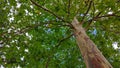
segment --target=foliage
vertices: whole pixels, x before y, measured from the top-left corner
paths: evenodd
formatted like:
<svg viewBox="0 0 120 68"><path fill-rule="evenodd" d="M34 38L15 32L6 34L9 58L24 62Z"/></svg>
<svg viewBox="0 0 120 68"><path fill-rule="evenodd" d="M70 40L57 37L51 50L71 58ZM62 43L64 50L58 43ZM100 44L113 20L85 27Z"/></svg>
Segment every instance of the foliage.
<svg viewBox="0 0 120 68"><path fill-rule="evenodd" d="M42 5L43 8L41 8L30 1L28 0L1 0L0 3L0 65L2 65L9 68L12 67L19 67L17 66L28 68L43 68L47 67L52 68L85 68L85 65L81 56L74 37L72 34L72 31L68 24L70 24L75 15L79 20L80 21L84 22L84 27L86 28L90 27L87 31L87 33L90 37L97 45L97 46L101 51L103 54L113 66L115 68L119 68L120 63L120 35L119 37L120 31L119 32L120 28L119 29L120 23L120 2L116 0L103 0L105 1L99 0L94 0L91 4L91 6L88 4L92 1L88 0L35 0L36 4ZM114 49L115 44L117 44L118 48Z"/></svg>

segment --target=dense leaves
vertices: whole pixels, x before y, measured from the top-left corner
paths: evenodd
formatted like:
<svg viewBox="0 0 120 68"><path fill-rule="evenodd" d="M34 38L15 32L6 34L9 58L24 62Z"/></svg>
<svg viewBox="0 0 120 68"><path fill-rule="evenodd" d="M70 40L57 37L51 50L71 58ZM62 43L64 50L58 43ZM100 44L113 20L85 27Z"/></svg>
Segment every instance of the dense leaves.
<svg viewBox="0 0 120 68"><path fill-rule="evenodd" d="M1 0L0 3L0 65L6 67L10 68L13 67L38 68L68 68L85 68L85 65L82 58L73 35L71 37L72 31L70 27L69 27L68 23L71 23L72 20L75 15L79 20L80 21L84 21L84 27L88 26L91 20L92 20L92 22L87 32L87 33L90 37L97 45L97 46L101 51L108 61L112 64L114 68L119 68L120 62L120 35L119 37L120 31L119 32L120 28L119 29L120 23L120 4L119 0L103 0L105 1L99 0L94 0L91 4L91 8L89 4L91 0L32 0L44 8L49 10L51 11L47 11L37 6L30 1L28 0ZM96 16L100 13L99 17ZM109 16L104 16L107 15Z"/></svg>

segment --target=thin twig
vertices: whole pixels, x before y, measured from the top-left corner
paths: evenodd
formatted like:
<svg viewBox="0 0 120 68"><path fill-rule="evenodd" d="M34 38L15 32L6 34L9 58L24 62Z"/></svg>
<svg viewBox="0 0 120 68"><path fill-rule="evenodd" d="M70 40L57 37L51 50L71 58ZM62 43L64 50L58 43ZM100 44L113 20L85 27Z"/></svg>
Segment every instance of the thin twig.
<svg viewBox="0 0 120 68"><path fill-rule="evenodd" d="M64 22L68 22L66 21L62 18L60 17L56 14L50 10L38 4L32 0L30 0L33 4L42 9L48 12L56 17Z"/></svg>
<svg viewBox="0 0 120 68"><path fill-rule="evenodd" d="M91 19L87 21L89 21L93 19L94 20L96 20L100 18L109 17L120 17L120 16L113 13L114 14L109 14L96 17L95 17Z"/></svg>
<svg viewBox="0 0 120 68"><path fill-rule="evenodd" d="M93 1L93 18L95 14L95 5Z"/></svg>
<svg viewBox="0 0 120 68"><path fill-rule="evenodd" d="M115 15L120 12L120 11L117 11L111 14L107 14L102 16L95 17L94 19L96 19L106 17L112 17L112 16L116 17L120 17L119 15Z"/></svg>
<svg viewBox="0 0 120 68"><path fill-rule="evenodd" d="M70 7L71 5L70 4L71 0L69 0L68 3L68 17L69 19L70 11Z"/></svg>
<svg viewBox="0 0 120 68"><path fill-rule="evenodd" d="M119 15L111 14L107 14L109 15L100 16L95 19L106 17L112 17L112 16L116 17L120 17Z"/></svg>
<svg viewBox="0 0 120 68"><path fill-rule="evenodd" d="M70 35L69 36L64 38L59 41L59 43L54 47L59 47L64 40L68 39L72 36L74 35L72 34Z"/></svg>
<svg viewBox="0 0 120 68"><path fill-rule="evenodd" d="M118 11L116 12L111 14L107 14L105 15L99 16L101 13L102 12L98 13L98 15L87 21L85 21L90 23L88 25L85 29L87 30L92 22L92 21L96 20L100 18L109 17L120 17L119 15L115 15L120 12L120 11Z"/></svg>
<svg viewBox="0 0 120 68"><path fill-rule="evenodd" d="M48 68L51 56L49 56L45 66L45 68Z"/></svg>
<svg viewBox="0 0 120 68"><path fill-rule="evenodd" d="M80 24L83 24L84 19L88 13L91 7L92 3L92 1L90 1L87 11L85 12Z"/></svg>

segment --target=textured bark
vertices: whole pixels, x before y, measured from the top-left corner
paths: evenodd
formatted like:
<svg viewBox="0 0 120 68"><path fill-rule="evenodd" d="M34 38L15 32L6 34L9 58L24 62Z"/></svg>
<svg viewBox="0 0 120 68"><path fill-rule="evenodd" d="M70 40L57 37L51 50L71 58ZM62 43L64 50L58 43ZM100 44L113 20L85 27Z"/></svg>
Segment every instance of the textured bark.
<svg viewBox="0 0 120 68"><path fill-rule="evenodd" d="M72 23L73 28L76 39L78 45L82 55L87 68L112 68L111 64L110 64L98 49L92 40L90 40L90 39L87 35L84 29L81 24L80 25L76 18L75 17Z"/></svg>

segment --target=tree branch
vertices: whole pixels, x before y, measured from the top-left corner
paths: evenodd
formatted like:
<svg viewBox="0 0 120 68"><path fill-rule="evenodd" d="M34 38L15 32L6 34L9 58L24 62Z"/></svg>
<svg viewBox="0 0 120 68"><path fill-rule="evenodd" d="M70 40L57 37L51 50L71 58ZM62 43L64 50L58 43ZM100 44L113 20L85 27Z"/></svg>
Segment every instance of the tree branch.
<svg viewBox="0 0 120 68"><path fill-rule="evenodd" d="M93 1L93 18L95 14L95 5Z"/></svg>
<svg viewBox="0 0 120 68"><path fill-rule="evenodd" d="M83 24L84 20L84 19L88 13L91 7L92 3L92 1L89 2L91 3L89 3L87 11L85 12L80 24Z"/></svg>
<svg viewBox="0 0 120 68"><path fill-rule="evenodd" d="M85 28L85 30L86 32L92 23L93 19L91 19L88 23L88 24ZM93 18L100 16L99 15L103 12L100 12L94 17Z"/></svg>
<svg viewBox="0 0 120 68"><path fill-rule="evenodd" d="M97 13L99 14L86 22L90 22L89 23L85 29L85 30L89 30L88 29L90 26L92 22L92 21L96 20L100 18L109 17L120 17L119 15L115 15L120 12L120 11L118 11L112 14L107 14L102 16L98 16L102 13L101 12Z"/></svg>
<svg viewBox="0 0 120 68"><path fill-rule="evenodd" d="M71 0L69 0L68 3L68 18L70 14L70 7L71 5L70 4Z"/></svg>
<svg viewBox="0 0 120 68"><path fill-rule="evenodd" d="M56 14L50 10L38 4L32 0L30 0L33 4L42 9L48 12L56 17L64 22L68 22L66 21L62 18L60 17Z"/></svg>
<svg viewBox="0 0 120 68"><path fill-rule="evenodd" d="M49 56L45 66L45 68L48 68L49 63L51 56Z"/></svg>
<svg viewBox="0 0 120 68"><path fill-rule="evenodd" d="M69 36L62 39L61 39L55 47L59 47L64 40L68 39L72 36L74 35L73 34L69 35Z"/></svg>
<svg viewBox="0 0 120 68"><path fill-rule="evenodd" d="M47 25L51 25L49 24L60 26L58 27L65 26L70 27L70 25L68 24L55 23L52 22L56 22L56 20L51 20L53 21L41 22L40 23L27 26L25 26L25 27L20 29L20 30L16 32L13 31L9 33L7 32L9 31L3 32L0 34L1 37L7 34L16 34L14 35L18 34L16 35L22 34L26 32L39 26ZM49 28L50 28L50 27L49 26Z"/></svg>
<svg viewBox="0 0 120 68"><path fill-rule="evenodd" d="M43 22L38 23L40 24L36 24L28 26L27 25L24 29L23 27L24 31L26 27L29 31L30 30L34 28L42 25L42 26L45 25L51 25L49 24L60 26L58 27L63 26L71 27L68 25L70 24L66 24L56 23L52 23L57 21L55 20L51 21ZM50 27L49 26L49 28L50 28Z"/></svg>
<svg viewBox="0 0 120 68"><path fill-rule="evenodd" d="M101 16L94 17L93 21L94 20L105 17L113 17L111 16L116 17L120 17L119 15L115 15L120 12L120 11L118 11L117 12L110 14L108 14Z"/></svg>

